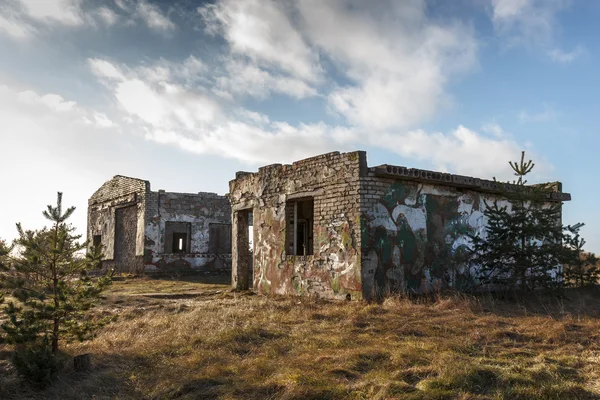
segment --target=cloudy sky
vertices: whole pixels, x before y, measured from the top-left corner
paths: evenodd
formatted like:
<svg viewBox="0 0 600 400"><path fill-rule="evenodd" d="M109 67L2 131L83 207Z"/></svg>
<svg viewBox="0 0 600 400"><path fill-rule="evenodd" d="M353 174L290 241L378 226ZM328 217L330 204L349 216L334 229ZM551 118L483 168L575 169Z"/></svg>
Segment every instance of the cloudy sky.
<svg viewBox="0 0 600 400"><path fill-rule="evenodd" d="M510 178L509 160L517 159L523 149L537 163L532 181L560 180L574 200L565 204L565 223L584 222L588 249L600 253L600 213L596 205L600 190L596 183L600 117L600 24L600 2L557 0L459 0L455 1L267 0L166 1L138 0L0 0L0 159L1 181L0 238L12 239L16 233L13 223L20 221L29 229L43 226L42 208L55 201L56 191L63 191L65 203L78 207L72 221L84 232L87 199L103 182L118 174L151 180L153 190L227 193L228 181L240 170L252 171L265 164L288 162L329 151L368 150L369 165L392 164L447 171L486 178Z"/></svg>

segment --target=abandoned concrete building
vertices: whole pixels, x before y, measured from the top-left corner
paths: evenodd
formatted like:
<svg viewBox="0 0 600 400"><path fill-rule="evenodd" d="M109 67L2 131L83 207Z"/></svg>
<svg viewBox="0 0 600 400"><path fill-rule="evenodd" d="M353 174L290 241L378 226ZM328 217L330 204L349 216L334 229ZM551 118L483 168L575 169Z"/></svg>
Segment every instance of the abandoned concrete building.
<svg viewBox="0 0 600 400"><path fill-rule="evenodd" d="M104 257L101 268L114 268L119 272L139 273L146 272L201 271L212 272L231 271L231 208L227 198L213 193L173 193L160 190L156 192L150 190L150 183L144 180L117 175L102 185L91 197L88 202L88 214L87 235L91 246L99 244L103 246Z"/></svg>
<svg viewBox="0 0 600 400"><path fill-rule="evenodd" d="M469 267L465 261L464 252L469 244L468 233L484 232L486 222L484 215L485 202L502 201L496 182L471 177L389 165L368 167L365 151L345 153L334 152L296 162L291 165L276 164L263 167L256 173L238 172L230 184L229 196L232 208L232 285L240 289L252 288L261 293L309 295L331 298L374 298L377 294L398 290L425 290L433 285L460 286L461 280L468 279ZM549 186L548 201L570 201L570 195L562 192L562 185L557 182ZM248 244L249 228L253 235L253 245Z"/></svg>

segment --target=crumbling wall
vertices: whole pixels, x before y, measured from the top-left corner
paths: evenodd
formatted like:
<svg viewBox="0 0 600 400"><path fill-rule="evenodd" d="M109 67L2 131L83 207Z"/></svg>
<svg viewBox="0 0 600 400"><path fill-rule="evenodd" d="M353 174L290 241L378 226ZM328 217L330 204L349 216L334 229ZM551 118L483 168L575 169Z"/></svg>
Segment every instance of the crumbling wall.
<svg viewBox="0 0 600 400"><path fill-rule="evenodd" d="M359 193L359 177L366 169L366 156L364 152L341 153L335 152L295 162L291 165L273 165L260 168L257 173L238 173L236 179L230 182L230 197L234 222L232 242L233 252L233 284L241 288L245 278L238 276L248 263L243 258L244 251L238 250L247 236L248 223L237 214L251 210L253 218L253 237L254 247L252 253L253 275L250 280L252 287L262 293L309 295L333 298L345 298L348 294L353 298L362 298L360 259L361 243ZM286 202L291 200L313 198L313 255L287 255L286 229L290 229L290 216L286 217Z"/></svg>
<svg viewBox="0 0 600 400"><path fill-rule="evenodd" d="M504 187L494 181L458 175L386 165L368 169L364 152L339 154L335 152L299 161L289 165L277 164L263 167L256 173L238 172L230 184L230 199L232 206L232 284L239 289L252 288L262 293L313 295L334 298L347 297L373 299L393 292L406 291L422 292L441 287L464 288L477 283L475 267L467 263L471 234L485 236L487 221L484 212L487 204L497 203L510 211L511 205L501 194ZM562 192L561 183L543 184L548 202L569 201L571 195ZM253 247L248 249L248 230L252 225Z"/></svg>
<svg viewBox="0 0 600 400"><path fill-rule="evenodd" d="M157 192L150 192L147 201L147 211L145 231L145 271L152 272L190 270L201 269L205 271L229 271L231 267L231 250L219 254L209 252L210 224L231 224L231 207L227 198L213 193L206 193L202 192L197 194L179 193L172 193L161 190ZM190 237L188 239L189 246L184 253L172 253L169 242L171 238L166 228L169 222L184 225L188 224Z"/></svg>
<svg viewBox="0 0 600 400"><path fill-rule="evenodd" d="M464 176L385 165L370 169L360 181L360 192L362 235L362 281L364 298L372 298L398 291L410 291L423 292L434 288L445 287L464 288L476 284L476 267L468 264L468 251L470 247L470 234L485 237L485 229L488 222L484 214L486 205L495 203L511 212L511 203L501 195L502 189L497 182ZM551 202L571 200L570 194L562 192L562 185L558 182L539 184L548 191L545 197Z"/></svg>
<svg viewBox="0 0 600 400"><path fill-rule="evenodd" d="M145 200L146 194L149 189L149 183L143 180L117 175L102 185L91 197L88 201L88 219L87 236L91 247L95 236L100 236L100 243L103 247L103 268L114 268L120 272L138 273L143 269L144 239ZM128 212L125 219L117 227L117 211L127 208ZM119 250L117 255L115 249Z"/></svg>
<svg viewBox="0 0 600 400"><path fill-rule="evenodd" d="M364 178L360 188L366 195L360 200L363 213L363 236L362 240L363 288L366 297L371 298L391 292L408 290L423 291L429 288L442 285L460 287L468 284L471 276L466 256L469 243L468 234L485 234L486 219L483 214L486 200L492 203L496 198L491 195L451 187L375 177ZM511 205L498 198L502 205Z"/></svg>

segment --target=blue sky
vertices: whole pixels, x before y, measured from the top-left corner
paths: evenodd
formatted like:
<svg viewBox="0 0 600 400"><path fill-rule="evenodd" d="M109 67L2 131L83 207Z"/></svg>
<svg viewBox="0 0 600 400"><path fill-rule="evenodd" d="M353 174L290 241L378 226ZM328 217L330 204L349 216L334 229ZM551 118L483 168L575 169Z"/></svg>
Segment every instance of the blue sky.
<svg viewBox="0 0 600 400"><path fill-rule="evenodd" d="M0 167L3 173L0 237L11 239L17 234L13 223L20 221L29 229L43 226L41 210L54 201L56 191L63 191L65 203L78 207L72 222L84 232L87 198L104 182L117 173L151 180L153 190L225 193L237 170L256 170L260 165L288 162L330 151L367 150L370 166L384 163L448 171L486 178L510 179L508 160L516 160L523 149L537 163L530 182L561 180L574 199L564 205L564 223L586 222L583 232L591 251L600 252L600 217L594 200L600 195L595 179L600 120L599 3L594 1L538 0L381 1L335 0L272 1L240 0L196 1L106 0L2 0L0 6Z"/></svg>

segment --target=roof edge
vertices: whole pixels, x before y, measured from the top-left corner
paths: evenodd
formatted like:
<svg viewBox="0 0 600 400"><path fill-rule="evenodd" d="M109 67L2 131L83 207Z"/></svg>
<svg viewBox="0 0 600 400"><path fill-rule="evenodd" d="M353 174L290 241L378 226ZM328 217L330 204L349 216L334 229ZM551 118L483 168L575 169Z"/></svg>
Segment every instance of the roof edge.
<svg viewBox="0 0 600 400"><path fill-rule="evenodd" d="M502 193L504 183L491 180L476 178L468 176L459 175L406 167L384 164L379 166L371 167L368 170L378 176L389 177L397 179L430 183L443 184L448 186L466 188L478 191L492 193ZM546 194L548 201L570 201L572 196L568 193L564 193L556 190L554 191L548 191ZM558 182L549 182L550 185ZM544 184L536 184L539 186Z"/></svg>

